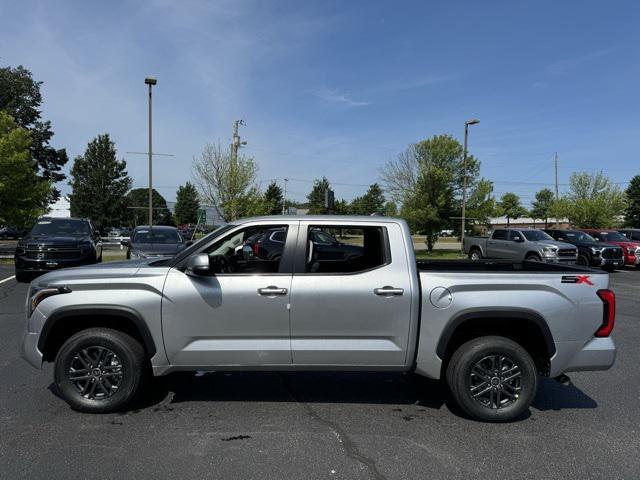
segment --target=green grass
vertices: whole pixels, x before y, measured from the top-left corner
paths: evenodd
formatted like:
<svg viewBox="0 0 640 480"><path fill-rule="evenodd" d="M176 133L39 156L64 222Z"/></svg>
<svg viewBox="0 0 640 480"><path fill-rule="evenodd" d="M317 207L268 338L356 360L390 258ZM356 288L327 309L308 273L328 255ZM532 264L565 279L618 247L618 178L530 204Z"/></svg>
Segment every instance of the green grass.
<svg viewBox="0 0 640 480"><path fill-rule="evenodd" d="M458 260L465 258L458 249L440 249L434 250L431 253L426 250L420 250L415 252L417 260L439 259L443 259L449 260L453 259Z"/></svg>

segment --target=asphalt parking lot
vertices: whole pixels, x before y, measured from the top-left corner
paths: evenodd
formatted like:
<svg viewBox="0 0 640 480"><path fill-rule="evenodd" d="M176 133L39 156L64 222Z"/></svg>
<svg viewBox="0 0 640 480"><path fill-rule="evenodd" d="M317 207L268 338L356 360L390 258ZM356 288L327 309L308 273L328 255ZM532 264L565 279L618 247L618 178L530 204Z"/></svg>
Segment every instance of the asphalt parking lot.
<svg viewBox="0 0 640 480"><path fill-rule="evenodd" d="M518 422L504 425L484 424L464 419L449 405L441 384L394 374L241 374L173 375L155 381L153 391L134 409L122 414L92 415L75 413L53 393L51 365L38 372L19 357L18 348L27 286L11 280L0 283L0 478L232 478L236 479L333 478L415 479L454 478L639 478L640 468L640 269L612 273L610 282L618 298L617 326L613 334L619 349L616 365L608 372L571 373L572 385L565 386L544 378L530 414ZM14 274L11 266L0 265L0 281Z"/></svg>

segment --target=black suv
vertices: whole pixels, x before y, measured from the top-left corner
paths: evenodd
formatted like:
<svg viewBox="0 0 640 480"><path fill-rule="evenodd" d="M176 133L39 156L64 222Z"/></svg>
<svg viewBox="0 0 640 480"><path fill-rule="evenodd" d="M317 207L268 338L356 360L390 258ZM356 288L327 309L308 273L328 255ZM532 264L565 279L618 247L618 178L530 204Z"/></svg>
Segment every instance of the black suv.
<svg viewBox="0 0 640 480"><path fill-rule="evenodd" d="M613 245L608 245L598 241L588 234L582 231L574 230L549 229L544 231L556 240L573 244L578 248L578 255L577 264L583 266L596 266L608 271L612 271L617 267L624 267L625 260L623 251L621 247Z"/></svg>
<svg viewBox="0 0 640 480"><path fill-rule="evenodd" d="M99 233L88 219L41 217L31 231L18 242L15 254L15 273L17 282L25 282L40 274L60 268L92 264L102 261L102 243Z"/></svg>

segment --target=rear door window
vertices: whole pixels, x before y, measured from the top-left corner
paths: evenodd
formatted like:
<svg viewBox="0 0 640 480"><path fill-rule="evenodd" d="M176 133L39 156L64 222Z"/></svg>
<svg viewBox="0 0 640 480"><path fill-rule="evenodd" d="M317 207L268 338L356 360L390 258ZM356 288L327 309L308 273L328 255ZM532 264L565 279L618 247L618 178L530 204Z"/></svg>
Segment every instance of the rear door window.
<svg viewBox="0 0 640 480"><path fill-rule="evenodd" d="M390 255L385 227L370 226L358 227L337 225L332 227L322 226L309 226L307 237L305 273L341 273L350 274L375 269L390 262Z"/></svg>
<svg viewBox="0 0 640 480"><path fill-rule="evenodd" d="M497 240L506 240L507 238L507 231L505 230L495 230L493 234L492 239Z"/></svg>

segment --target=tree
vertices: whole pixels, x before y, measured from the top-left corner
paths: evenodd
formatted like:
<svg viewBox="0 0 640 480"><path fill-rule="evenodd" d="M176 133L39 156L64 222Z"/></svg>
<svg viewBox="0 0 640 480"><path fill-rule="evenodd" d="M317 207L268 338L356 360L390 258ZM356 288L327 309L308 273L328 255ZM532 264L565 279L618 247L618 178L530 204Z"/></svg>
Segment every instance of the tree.
<svg viewBox="0 0 640 480"><path fill-rule="evenodd" d="M176 196L176 202L174 212L175 222L178 224L190 224L197 223L197 213L200 206L197 190L193 184L187 181L184 186L179 186Z"/></svg>
<svg viewBox="0 0 640 480"><path fill-rule="evenodd" d="M309 214L322 214L326 213L325 202L325 191L330 188L330 184L327 178L323 177L321 180L315 179L311 192L307 196L308 202Z"/></svg>
<svg viewBox="0 0 640 480"><path fill-rule="evenodd" d="M199 158L194 158L192 166L192 177L204 201L214 206L221 217L227 222L229 222L265 209L256 182L258 167L252 158L240 156L236 159L232 158L231 152L222 149L220 145L206 144Z"/></svg>
<svg viewBox="0 0 640 480"><path fill-rule="evenodd" d="M60 193L52 184L63 180L67 177L59 171L69 161L65 149L57 150L50 146L50 142L54 134L51 128L51 122L41 120L41 112L42 96L40 90L42 83L34 80L30 71L22 66L14 68L8 67L0 68L0 109L6 112L13 117L17 125L29 131L31 135L31 141L30 150L33 161L33 167L40 178L47 181L50 186L50 192L49 203L59 199Z"/></svg>
<svg viewBox="0 0 640 480"><path fill-rule="evenodd" d="M386 191L393 201L403 204L400 214L408 220L412 228L424 231L427 237L427 248L432 249L439 231L451 224L451 218L460 207L455 201L456 197L461 197L464 180L463 155L463 147L457 140L448 135L436 135L429 139L410 146L393 161L388 162L383 168L381 172ZM467 188L475 188L479 171L479 162L472 156L468 156L466 168Z"/></svg>
<svg viewBox="0 0 640 480"><path fill-rule="evenodd" d="M401 208L401 216L407 220L412 231L417 232L424 232L428 251L431 252L437 239L437 235L444 225L448 223L452 207L453 195L450 174L441 167L435 165L431 165L419 175L414 192L407 196Z"/></svg>
<svg viewBox="0 0 640 480"><path fill-rule="evenodd" d="M499 210L501 214L507 216L507 227L510 226L510 220L518 218L527 214L527 210L521 205L520 197L516 194L511 192L506 192L508 193L503 194L498 204Z"/></svg>
<svg viewBox="0 0 640 480"><path fill-rule="evenodd" d="M23 228L29 225L40 215L45 211L50 190L50 183L38 177L34 165L35 163L31 155L31 136L27 130L18 126L10 115L0 111L0 225L8 225Z"/></svg>
<svg viewBox="0 0 640 480"><path fill-rule="evenodd" d="M98 136L88 143L85 153L75 158L71 173L71 179L69 183L72 188L72 192L69 196L72 216L88 217L100 228L119 225L126 216L124 197L131 187L132 181L127 173L125 159L117 161L115 145L110 139L108 134Z"/></svg>
<svg viewBox="0 0 640 480"><path fill-rule="evenodd" d="M283 206L283 192L282 188L278 186L277 182L275 180L270 183L265 191L264 196L264 200L266 205L267 213L270 215L276 215L281 214Z"/></svg>
<svg viewBox="0 0 640 480"><path fill-rule="evenodd" d="M357 215L369 215L384 212L385 198L381 188L377 183L373 183L369 188L365 194L352 200L350 207L351 213Z"/></svg>
<svg viewBox="0 0 640 480"><path fill-rule="evenodd" d="M351 214L350 205L346 200L342 199L341 199L334 202L334 209L333 213L336 215L347 215Z"/></svg>
<svg viewBox="0 0 640 480"><path fill-rule="evenodd" d="M128 214L129 223L131 226L144 225L148 225L148 188L137 188L131 190L126 196L126 203ZM161 225L176 226L170 210L168 209L166 201L154 188L152 191L153 223L156 225Z"/></svg>
<svg viewBox="0 0 640 480"><path fill-rule="evenodd" d="M384 209L384 216L387 216L392 217L397 216L398 212L398 208L396 203L391 201L387 202L386 203Z"/></svg>
<svg viewBox="0 0 640 480"><path fill-rule="evenodd" d="M532 205L531 215L535 218L544 219L545 225L545 230L548 226L548 219L554 205L555 199L554 193L549 189L546 188L539 191L535 194L535 200Z"/></svg>
<svg viewBox="0 0 640 480"><path fill-rule="evenodd" d="M570 178L569 192L562 197L559 208L560 213L568 217L570 222L579 228L598 228L611 227L619 223L619 219L625 210L626 203L625 194L601 172L593 174L583 172L581 173L573 173Z"/></svg>
<svg viewBox="0 0 640 480"><path fill-rule="evenodd" d="M493 193L493 185L491 181L482 178L477 183L471 192L467 201L466 216L472 223L483 225L488 225L490 217L494 216L496 212L496 202Z"/></svg>
<svg viewBox="0 0 640 480"><path fill-rule="evenodd" d="M640 228L640 175L636 175L631 180L626 190L627 206L625 213L625 221L628 226L634 228Z"/></svg>
<svg viewBox="0 0 640 480"><path fill-rule="evenodd" d="M381 174L386 191L393 201L400 203L404 201L406 195L414 190L419 179L424 170L430 166L437 166L449 177L448 182L452 186L451 193L455 196L461 196L464 177L463 158L463 146L450 135L436 135L431 138L409 146L405 151L398 155L396 160L388 162L382 169ZM474 188L479 173L480 163L472 155L468 155L466 164L467 182L467 188Z"/></svg>

